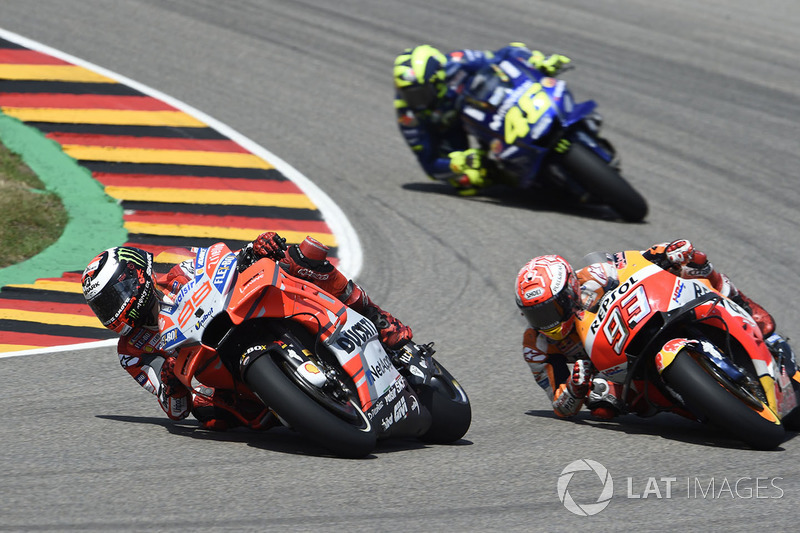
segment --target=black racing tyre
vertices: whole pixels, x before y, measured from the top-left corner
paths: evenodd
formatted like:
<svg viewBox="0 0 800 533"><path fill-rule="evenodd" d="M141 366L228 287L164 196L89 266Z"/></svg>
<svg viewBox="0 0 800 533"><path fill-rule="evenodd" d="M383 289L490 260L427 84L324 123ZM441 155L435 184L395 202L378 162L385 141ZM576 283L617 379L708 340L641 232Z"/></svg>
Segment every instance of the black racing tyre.
<svg viewBox="0 0 800 533"><path fill-rule="evenodd" d="M769 450L778 447L785 439L785 430L775 415L759 400L747 392L737 391L738 395L730 389L737 386L726 377L716 375L697 360L689 350L683 349L678 354L675 359L662 373L662 378L681 398L688 409L702 420L708 420L725 431L756 449ZM761 415L759 410L775 420L771 421ZM761 407L753 407L756 401ZM749 405L743 398L748 398Z"/></svg>
<svg viewBox="0 0 800 533"><path fill-rule="evenodd" d="M418 387L417 392L421 402L430 412L432 417L431 428L419 438L425 442L443 444L454 442L462 438L469 429L471 422L471 407L465 391L450 373L439 363L435 359L431 359L437 369L429 385Z"/></svg>
<svg viewBox="0 0 800 533"><path fill-rule="evenodd" d="M621 175L587 147L577 143L573 143L570 148L560 159L560 163L566 174L576 181L588 192L615 210L621 218L629 222L638 222L644 219L648 212L648 206L646 201Z"/></svg>
<svg viewBox="0 0 800 533"><path fill-rule="evenodd" d="M273 410L294 429L303 435L336 455L347 458L358 458L366 456L375 449L377 437L376 429L359 409L360 416L358 420L345 420L337 416L301 390L284 372L268 353L251 362L244 376L244 381L263 403Z"/></svg>

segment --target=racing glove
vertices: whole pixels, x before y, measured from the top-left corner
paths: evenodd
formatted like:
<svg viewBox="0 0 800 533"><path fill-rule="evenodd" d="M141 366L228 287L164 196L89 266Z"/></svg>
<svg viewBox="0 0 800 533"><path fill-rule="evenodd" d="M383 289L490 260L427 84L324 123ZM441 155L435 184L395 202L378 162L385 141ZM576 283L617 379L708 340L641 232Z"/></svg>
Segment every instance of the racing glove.
<svg viewBox="0 0 800 533"><path fill-rule="evenodd" d="M665 249L664 256L667 262L677 270L678 275L684 278L690 279L695 278L708 278L713 273L713 267L707 258L706 254L695 249L691 242L685 239L678 239L668 244Z"/></svg>
<svg viewBox="0 0 800 533"><path fill-rule="evenodd" d="M266 257L276 261L278 261L284 258L284 252L287 250L286 239L281 237L276 232L264 232L253 243L253 250L258 257Z"/></svg>
<svg viewBox="0 0 800 533"><path fill-rule="evenodd" d="M457 174L461 177L450 179L451 184L459 188L478 188L486 185L486 169L483 168L481 159L483 152L476 149L470 149L463 151L457 151L449 153L450 163L450 169Z"/></svg>
<svg viewBox="0 0 800 533"><path fill-rule="evenodd" d="M572 374L566 383L562 384L556 392L553 404L554 412L560 417L571 417L578 413L591 387L592 380L596 372L590 361L586 360L579 360L574 363Z"/></svg>
<svg viewBox="0 0 800 533"><path fill-rule="evenodd" d="M545 56L541 51L536 50L532 52L532 54L528 61L533 67L550 76L555 75L558 71L562 70L565 66L571 62L570 58L559 54L553 54L549 56Z"/></svg>
<svg viewBox="0 0 800 533"><path fill-rule="evenodd" d="M384 345L393 350L397 350L407 343L412 340L413 334L412 330L389 312L383 310L371 300L362 287L351 280L342 294L337 295L347 306L364 315L372 321L378 330L380 340Z"/></svg>

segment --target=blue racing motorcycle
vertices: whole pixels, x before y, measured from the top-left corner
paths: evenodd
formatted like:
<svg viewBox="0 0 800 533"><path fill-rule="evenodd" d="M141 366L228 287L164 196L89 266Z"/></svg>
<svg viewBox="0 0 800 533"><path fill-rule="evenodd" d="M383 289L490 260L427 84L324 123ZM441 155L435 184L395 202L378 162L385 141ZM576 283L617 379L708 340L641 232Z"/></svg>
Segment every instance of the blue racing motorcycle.
<svg viewBox="0 0 800 533"><path fill-rule="evenodd" d="M648 211L647 201L620 175L618 158L614 147L598 133L602 122L593 100L576 103L564 80L546 76L522 59L505 59L496 64L491 64L478 71L464 89L461 118L466 131L485 153L488 176L492 181L521 188L554 186L583 202L598 202L609 206L624 220L634 222L643 220Z"/></svg>

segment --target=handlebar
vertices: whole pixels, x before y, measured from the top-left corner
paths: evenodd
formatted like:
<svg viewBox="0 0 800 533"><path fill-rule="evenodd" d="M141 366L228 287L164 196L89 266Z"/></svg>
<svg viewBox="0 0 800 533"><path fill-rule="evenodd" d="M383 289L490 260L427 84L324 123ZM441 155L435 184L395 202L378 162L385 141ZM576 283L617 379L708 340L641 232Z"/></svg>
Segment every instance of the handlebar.
<svg viewBox="0 0 800 533"><path fill-rule="evenodd" d="M254 251L251 243L240 250L237 255L237 272L241 273L242 272L251 266L259 259L256 255Z"/></svg>

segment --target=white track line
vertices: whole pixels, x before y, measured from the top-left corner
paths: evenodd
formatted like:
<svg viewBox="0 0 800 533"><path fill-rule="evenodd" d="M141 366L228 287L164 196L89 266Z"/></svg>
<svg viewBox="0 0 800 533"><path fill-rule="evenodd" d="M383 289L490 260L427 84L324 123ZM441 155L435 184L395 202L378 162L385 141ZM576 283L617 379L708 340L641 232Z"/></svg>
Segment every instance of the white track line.
<svg viewBox="0 0 800 533"><path fill-rule="evenodd" d="M93 71L124 84L150 96L165 102L215 129L251 152L272 164L276 169L293 182L313 201L336 236L338 249L339 269L349 278L357 277L363 265L363 252L356 232L339 206L313 182L279 157L233 129L201 111L157 90L109 70L27 38L0 28L0 37L26 47L52 56ZM92 348L117 344L115 339L84 344L2 353L0 358Z"/></svg>

